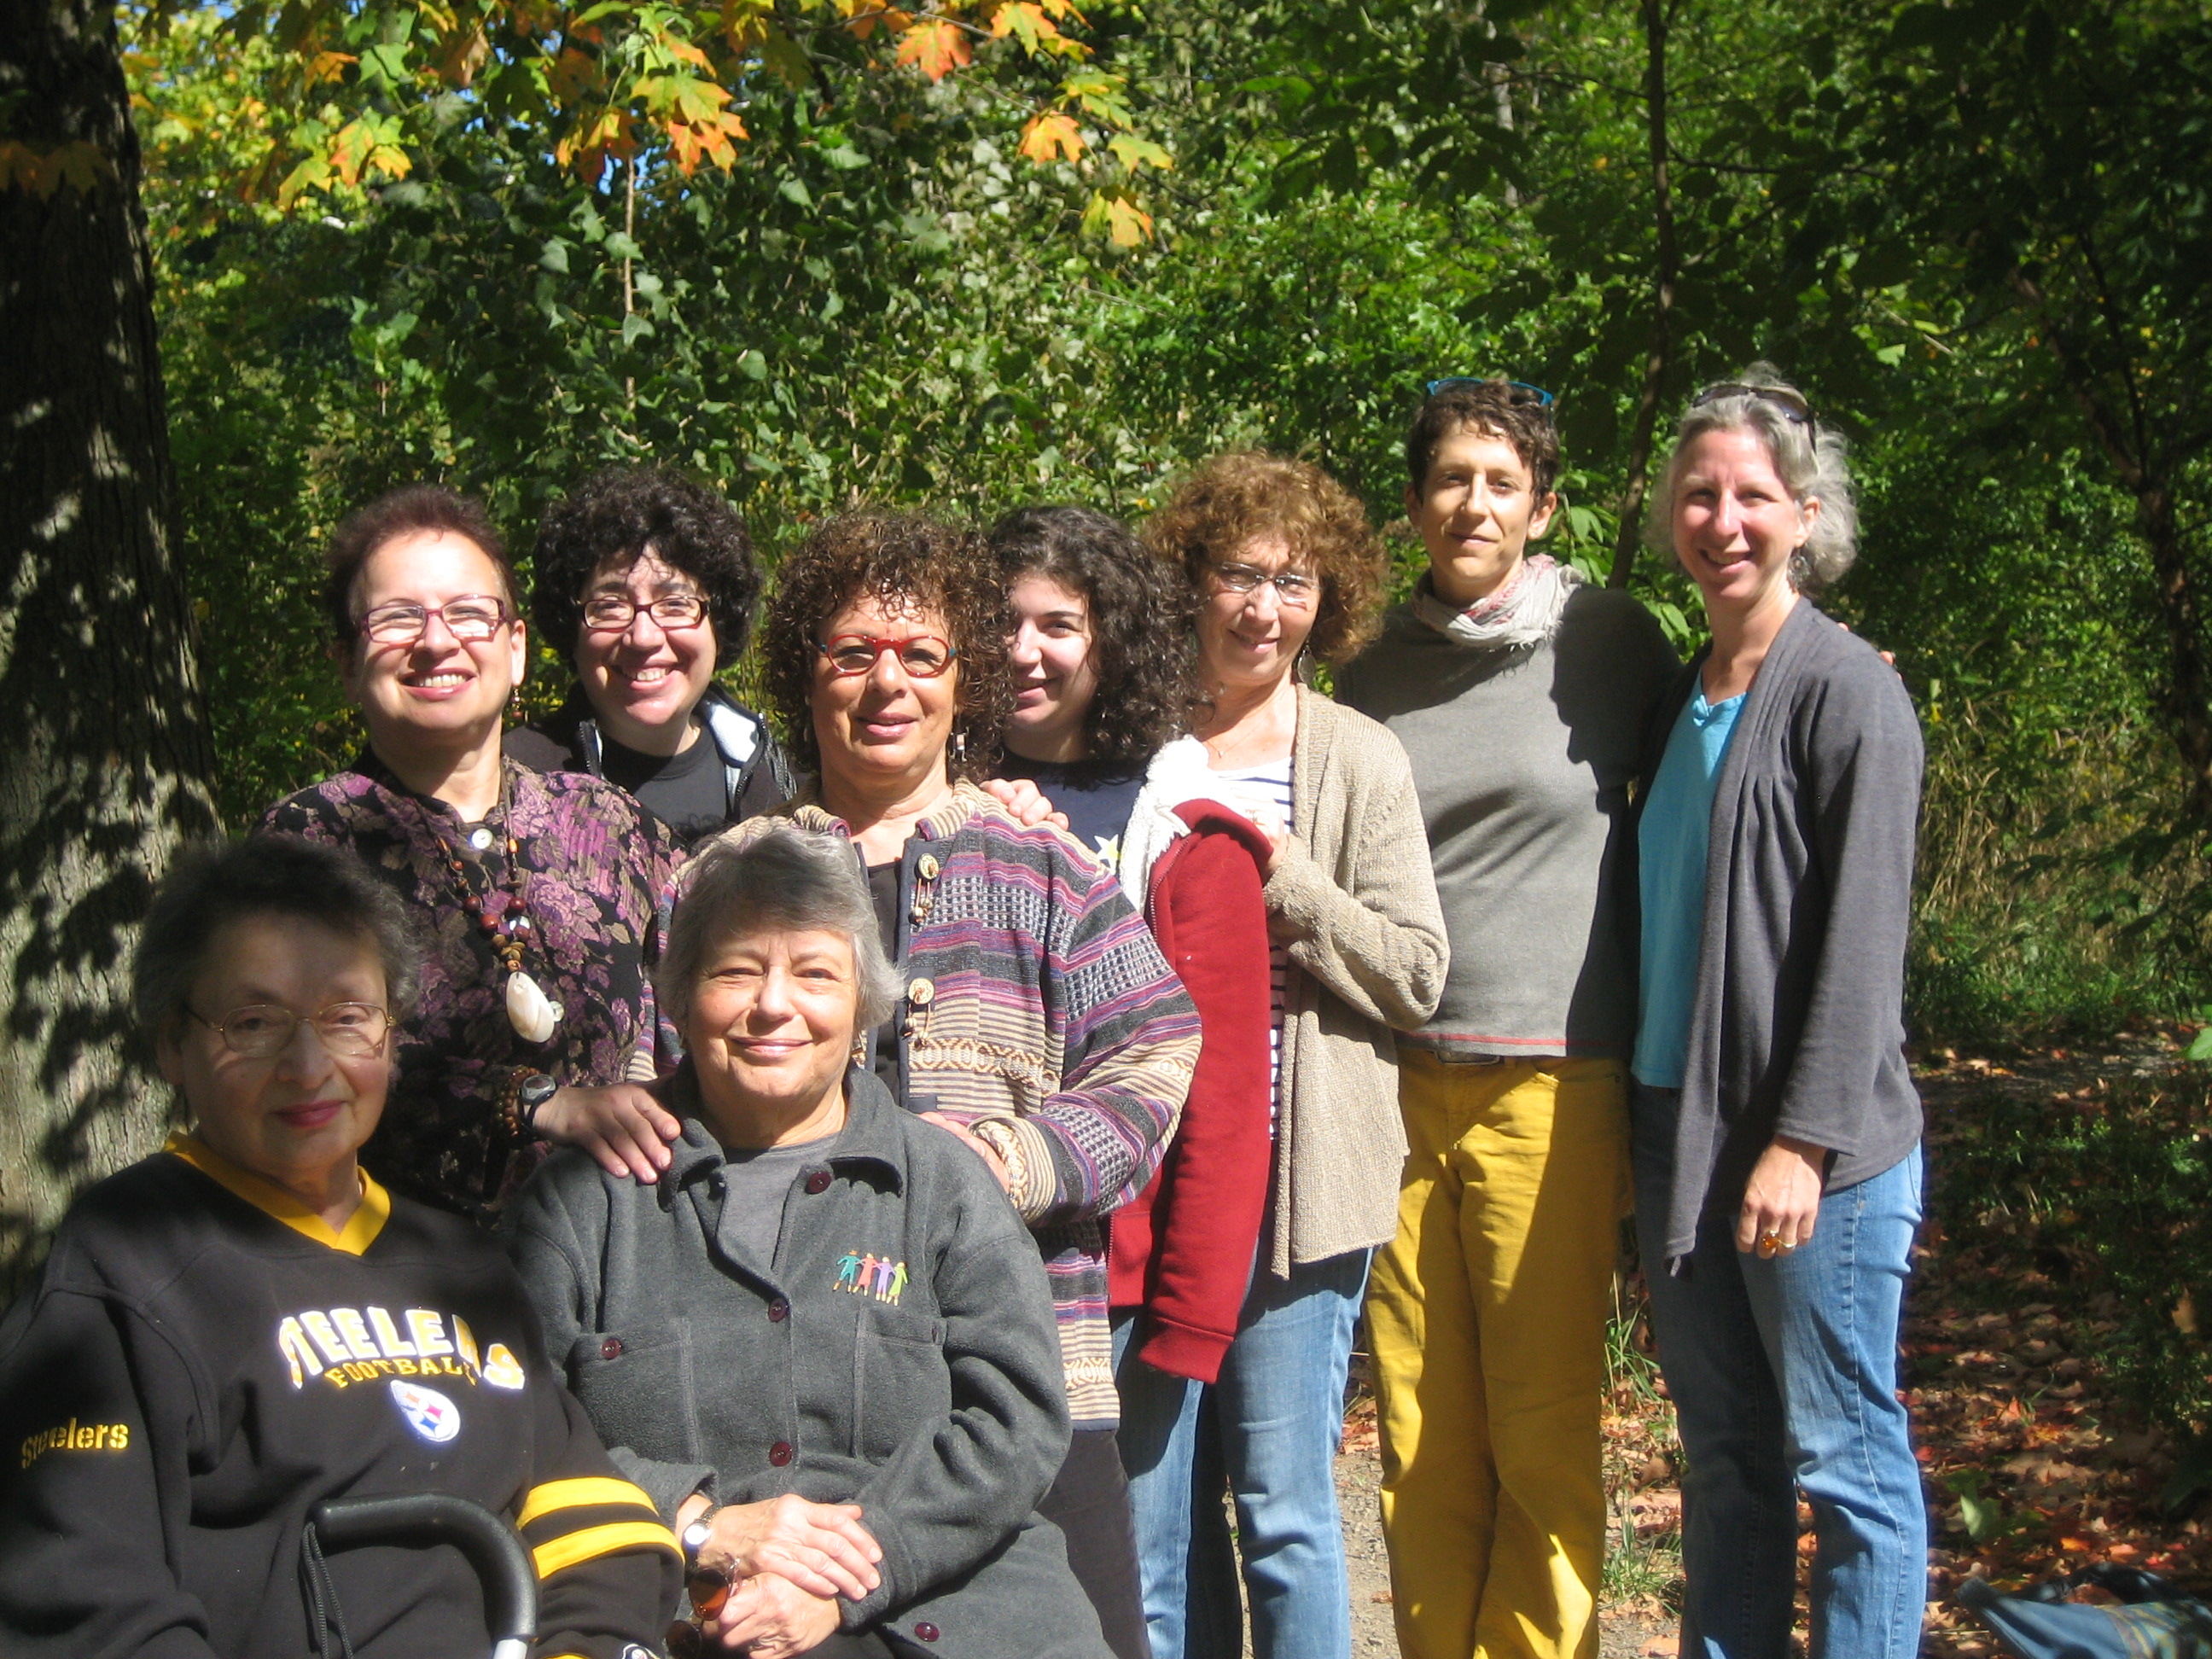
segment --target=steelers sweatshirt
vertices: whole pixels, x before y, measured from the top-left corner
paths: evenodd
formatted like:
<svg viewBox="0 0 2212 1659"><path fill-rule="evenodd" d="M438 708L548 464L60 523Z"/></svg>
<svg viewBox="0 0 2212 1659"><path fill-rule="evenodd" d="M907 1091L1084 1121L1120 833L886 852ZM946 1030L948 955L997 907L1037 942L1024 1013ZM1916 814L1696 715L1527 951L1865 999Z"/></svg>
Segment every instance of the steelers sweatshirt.
<svg viewBox="0 0 2212 1659"><path fill-rule="evenodd" d="M180 1133L166 1148L87 1192L66 1216L39 1280L0 1318L0 1650L15 1656L140 1655L148 1659L288 1659L340 1647L331 1615L311 1616L302 1531L316 1504L334 1498L438 1492L471 1500L517 1526L540 1579L538 1658L620 1659L657 1650L681 1579L679 1553L642 1491L620 1478L544 1352L534 1317L503 1255L464 1221L392 1196L364 1176L364 1200L341 1232L273 1186ZM367 1545L327 1553L321 1586L358 1659L483 1659L491 1648L480 1583L452 1547Z"/></svg>

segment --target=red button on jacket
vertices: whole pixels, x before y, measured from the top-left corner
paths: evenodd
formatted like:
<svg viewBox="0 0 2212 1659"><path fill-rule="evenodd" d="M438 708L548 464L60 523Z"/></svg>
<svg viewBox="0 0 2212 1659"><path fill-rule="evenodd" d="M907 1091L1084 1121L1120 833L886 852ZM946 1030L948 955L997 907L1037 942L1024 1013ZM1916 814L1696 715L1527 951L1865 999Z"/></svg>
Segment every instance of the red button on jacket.
<svg viewBox="0 0 2212 1659"><path fill-rule="evenodd" d="M620 1356L623 1352L623 1346L619 1339L610 1336L603 1340L600 1351L603 1358L611 1360Z"/></svg>
<svg viewBox="0 0 2212 1659"><path fill-rule="evenodd" d="M934 1643L939 1638L940 1630L933 1623L922 1620L915 1626L914 1634L923 1642Z"/></svg>
<svg viewBox="0 0 2212 1659"><path fill-rule="evenodd" d="M769 1449L769 1455L771 1464L777 1467L783 1467L791 1462L793 1455L793 1449L788 1442L778 1441L773 1444Z"/></svg>

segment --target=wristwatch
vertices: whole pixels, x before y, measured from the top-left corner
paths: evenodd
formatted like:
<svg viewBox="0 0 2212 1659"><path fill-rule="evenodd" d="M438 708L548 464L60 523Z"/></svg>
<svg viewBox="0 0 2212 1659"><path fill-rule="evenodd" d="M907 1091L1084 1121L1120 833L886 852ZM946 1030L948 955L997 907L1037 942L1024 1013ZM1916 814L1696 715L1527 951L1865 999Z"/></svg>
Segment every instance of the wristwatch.
<svg viewBox="0 0 2212 1659"><path fill-rule="evenodd" d="M535 1117L539 1109L557 1093L561 1086L556 1079L544 1073L532 1071L524 1074L516 1088L520 1131L526 1134L534 1133Z"/></svg>
<svg viewBox="0 0 2212 1659"><path fill-rule="evenodd" d="M710 1524L720 1506L711 1503L694 1521L684 1528L680 1538L686 1563L696 1562L700 1550L708 1540L710 1534Z"/></svg>

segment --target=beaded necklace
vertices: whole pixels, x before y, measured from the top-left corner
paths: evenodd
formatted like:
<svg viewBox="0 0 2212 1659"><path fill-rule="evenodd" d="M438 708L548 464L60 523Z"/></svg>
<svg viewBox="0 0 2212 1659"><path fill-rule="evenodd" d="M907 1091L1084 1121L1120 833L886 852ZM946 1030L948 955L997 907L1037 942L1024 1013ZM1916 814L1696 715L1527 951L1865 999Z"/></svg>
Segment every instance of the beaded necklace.
<svg viewBox="0 0 2212 1659"><path fill-rule="evenodd" d="M467 846L480 855L489 854L495 840L504 843L504 880L492 874L489 858L465 859L457 847L447 845L447 864L459 887L462 908L477 921L489 937L493 954L506 972L505 1002L510 1021L519 1036L533 1043L550 1040L563 1013L560 1005L552 1002L524 967L524 946L534 936L527 898L528 873L520 860L519 842L511 832L511 795L503 775L499 805L500 820L496 831L488 822L464 829Z"/></svg>

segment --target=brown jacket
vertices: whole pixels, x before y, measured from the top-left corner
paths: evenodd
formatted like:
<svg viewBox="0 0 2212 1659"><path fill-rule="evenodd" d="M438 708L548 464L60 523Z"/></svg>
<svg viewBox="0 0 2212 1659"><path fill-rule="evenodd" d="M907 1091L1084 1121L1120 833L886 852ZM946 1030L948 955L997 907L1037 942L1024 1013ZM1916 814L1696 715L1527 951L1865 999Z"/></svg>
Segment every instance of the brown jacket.
<svg viewBox="0 0 2212 1659"><path fill-rule="evenodd" d="M1395 1030L1416 1031L1433 1015L1444 982L1449 948L1410 764L1398 740L1376 721L1301 687L1291 769L1294 826L1291 848L1263 890L1274 939L1285 945L1295 969L1288 985L1272 1212L1261 1248L1276 1276L1287 1278L1291 1267L1379 1244L1395 1236L1400 1180L1407 1145L1399 1113Z"/></svg>

